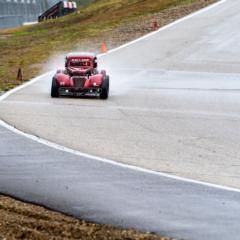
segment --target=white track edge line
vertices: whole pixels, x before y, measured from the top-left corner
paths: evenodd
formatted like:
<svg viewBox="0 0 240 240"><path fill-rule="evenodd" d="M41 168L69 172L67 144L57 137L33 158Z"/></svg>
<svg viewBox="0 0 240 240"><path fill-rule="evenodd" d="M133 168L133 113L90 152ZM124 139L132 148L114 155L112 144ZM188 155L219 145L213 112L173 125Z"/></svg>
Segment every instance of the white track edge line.
<svg viewBox="0 0 240 240"><path fill-rule="evenodd" d="M195 184L201 185L218 189L240 193L240 189L225 186L186 178L164 173L146 169L144 168L122 163L117 162L112 160L88 154L62 146L53 142L38 137L24 132L19 130L13 126L10 125L0 119L0 126L4 127L9 130L17 134L25 137L34 141L50 147L55 149L73 154L79 156L88 158L106 163L117 166L133 170L151 174L172 179ZM121 46L111 50L106 53L97 55L100 57L111 53L119 50L135 43L151 36L159 32L171 27L192 17L202 13L211 9L227 1L228 0L222 0L218 2L196 12L180 19L159 29L159 30L146 35ZM30 81L23 84L7 92L0 97L0 102L7 98L7 97L20 90L38 81L43 77L48 75L53 72L48 72L44 74L35 78Z"/></svg>

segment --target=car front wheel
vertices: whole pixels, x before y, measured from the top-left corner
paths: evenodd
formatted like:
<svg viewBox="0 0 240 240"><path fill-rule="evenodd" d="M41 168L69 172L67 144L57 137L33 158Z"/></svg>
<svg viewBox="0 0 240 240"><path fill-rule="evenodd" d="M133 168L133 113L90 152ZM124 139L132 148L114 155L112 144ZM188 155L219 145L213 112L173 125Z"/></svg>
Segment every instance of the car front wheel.
<svg viewBox="0 0 240 240"><path fill-rule="evenodd" d="M100 97L102 99L107 99L109 94L109 76L106 76L102 84L102 87Z"/></svg>
<svg viewBox="0 0 240 240"><path fill-rule="evenodd" d="M51 97L55 98L59 97L59 95L57 83L55 78L53 78L52 81L51 93Z"/></svg>

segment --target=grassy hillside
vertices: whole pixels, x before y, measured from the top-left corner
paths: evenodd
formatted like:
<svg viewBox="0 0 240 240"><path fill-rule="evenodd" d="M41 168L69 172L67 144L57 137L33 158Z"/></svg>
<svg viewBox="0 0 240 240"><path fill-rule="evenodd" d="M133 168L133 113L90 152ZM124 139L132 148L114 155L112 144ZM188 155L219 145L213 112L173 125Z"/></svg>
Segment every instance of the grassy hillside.
<svg viewBox="0 0 240 240"><path fill-rule="evenodd" d="M130 22L135 20L139 17L158 12L180 5L190 5L196 2L201 2L203 3L215 0L126 0L95 0L95 2L80 10L80 14L74 14L54 20L47 21L43 23L35 25L0 31L0 52L1 56L0 65L0 90L10 88L19 83L16 80L17 70L20 66L23 70L23 74L24 80L31 78L37 74L41 68L41 64L45 62L51 54L60 51L67 51L75 48L77 44L83 41L99 38L103 38L110 32L117 28L120 24ZM85 2L91 0L80 0ZM100 46L96 46L98 49Z"/></svg>
<svg viewBox="0 0 240 240"><path fill-rule="evenodd" d="M78 6L86 6L91 3L95 1L96 0L74 0L77 2Z"/></svg>

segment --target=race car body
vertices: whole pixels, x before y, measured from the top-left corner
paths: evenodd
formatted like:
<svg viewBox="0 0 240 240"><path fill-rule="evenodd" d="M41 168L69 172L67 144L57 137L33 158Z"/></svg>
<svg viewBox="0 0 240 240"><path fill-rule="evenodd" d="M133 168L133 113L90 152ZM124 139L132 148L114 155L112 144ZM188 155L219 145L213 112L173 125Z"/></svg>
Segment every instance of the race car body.
<svg viewBox="0 0 240 240"><path fill-rule="evenodd" d="M88 96L99 97L102 99L107 99L109 92L109 76L107 75L105 69L99 72L97 69L97 58L95 54L89 53L71 53L66 56L65 69L63 70L57 70L57 71L52 80L51 97L68 96Z"/></svg>

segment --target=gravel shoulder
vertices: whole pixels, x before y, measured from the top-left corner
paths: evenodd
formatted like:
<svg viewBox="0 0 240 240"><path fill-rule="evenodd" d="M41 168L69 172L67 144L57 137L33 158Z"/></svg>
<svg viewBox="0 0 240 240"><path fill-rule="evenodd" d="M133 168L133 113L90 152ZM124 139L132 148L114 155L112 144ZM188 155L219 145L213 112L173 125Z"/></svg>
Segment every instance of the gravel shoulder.
<svg viewBox="0 0 240 240"><path fill-rule="evenodd" d="M153 240L170 240L170 238L161 237L148 233L142 233L132 230L124 230L109 226L103 226L98 224L90 223L72 218L59 213L53 212L42 207L36 206L18 201L4 196L0 196L0 240L4 239L8 240L13 239L36 239L40 240L47 239L49 240L54 239L90 239L110 239L114 240L121 239L132 240L130 239Z"/></svg>

